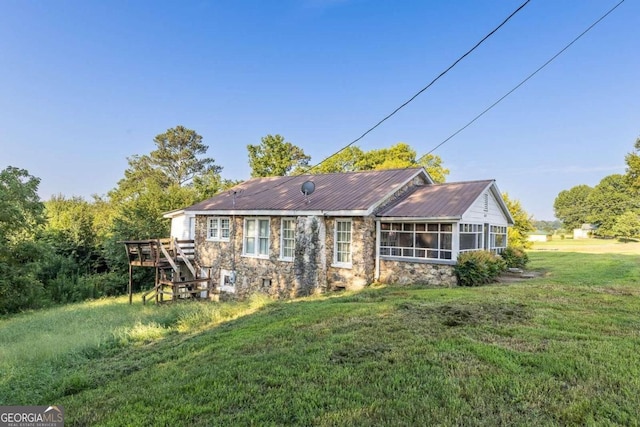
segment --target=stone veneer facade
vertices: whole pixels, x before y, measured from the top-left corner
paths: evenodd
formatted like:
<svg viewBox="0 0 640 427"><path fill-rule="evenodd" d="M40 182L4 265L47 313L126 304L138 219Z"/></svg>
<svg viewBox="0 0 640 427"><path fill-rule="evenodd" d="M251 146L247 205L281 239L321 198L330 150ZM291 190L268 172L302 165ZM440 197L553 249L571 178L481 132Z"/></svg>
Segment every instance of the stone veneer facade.
<svg viewBox="0 0 640 427"><path fill-rule="evenodd" d="M223 293L223 298L234 298L241 299L253 293L260 292L276 298L289 298L314 294L336 289L358 289L375 281L376 222L373 215L365 217L339 217L305 216L292 217L270 216L269 258L260 258L243 255L243 238L244 216L230 216L230 241L211 241L206 238L208 216L198 215L196 219L195 234L196 259L201 267L209 269L214 287L214 295L220 287L222 270L235 271L235 293ZM453 286L456 282L453 266L415 262L380 259L380 282L401 284L417 283L435 286ZM351 248L352 260L351 267L336 266L334 262L335 228L336 220L351 219ZM296 222L294 260L290 261L280 259L281 218L293 218ZM388 198L376 211L402 197L414 186L426 184L422 178L416 178ZM257 215L249 218L265 218Z"/></svg>

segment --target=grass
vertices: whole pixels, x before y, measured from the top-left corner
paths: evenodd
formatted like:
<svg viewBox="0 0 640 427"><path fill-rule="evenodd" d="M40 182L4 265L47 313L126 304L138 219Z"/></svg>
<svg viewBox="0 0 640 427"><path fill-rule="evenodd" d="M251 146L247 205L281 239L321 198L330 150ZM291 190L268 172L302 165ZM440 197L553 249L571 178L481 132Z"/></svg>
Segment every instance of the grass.
<svg viewBox="0 0 640 427"><path fill-rule="evenodd" d="M0 404L62 404L69 425L541 425L639 425L640 389L640 264L637 256L546 251L531 251L531 267L545 274L525 283L474 288L426 289L419 287L374 286L357 293L334 294L285 302L258 299L236 304L179 304L171 306L128 306L124 299L105 300L16 316L0 321ZM47 350L37 350L45 342Z"/></svg>

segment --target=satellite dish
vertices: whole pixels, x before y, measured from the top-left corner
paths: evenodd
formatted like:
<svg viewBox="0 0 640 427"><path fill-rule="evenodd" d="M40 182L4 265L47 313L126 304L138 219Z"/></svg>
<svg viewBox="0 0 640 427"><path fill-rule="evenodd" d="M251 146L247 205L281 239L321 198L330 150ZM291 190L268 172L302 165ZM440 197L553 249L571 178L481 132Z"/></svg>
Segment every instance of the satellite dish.
<svg viewBox="0 0 640 427"><path fill-rule="evenodd" d="M306 181L302 184L301 188L301 192L306 196L310 195L314 192L315 188L315 183L311 181Z"/></svg>

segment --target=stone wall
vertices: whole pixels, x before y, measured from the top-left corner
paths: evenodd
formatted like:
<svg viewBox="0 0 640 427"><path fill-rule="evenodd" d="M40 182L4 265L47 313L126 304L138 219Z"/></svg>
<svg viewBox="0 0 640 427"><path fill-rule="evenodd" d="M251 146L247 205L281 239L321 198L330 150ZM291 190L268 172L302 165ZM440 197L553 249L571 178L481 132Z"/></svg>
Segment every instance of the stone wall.
<svg viewBox="0 0 640 427"><path fill-rule="evenodd" d="M346 289L359 289L374 281L375 267L375 222L373 217L360 218L351 218L352 222L351 226L352 238L351 244L352 254L352 267L348 268L332 266L334 254L334 235L336 219L344 219L342 218L330 218L326 219L328 232L327 233L327 252L329 259L327 276L329 289L345 288Z"/></svg>
<svg viewBox="0 0 640 427"><path fill-rule="evenodd" d="M416 262L400 261L380 259L380 277L379 281L382 283L407 284L418 284L436 287L449 287L456 286L457 280L454 271L454 266L447 264L436 264Z"/></svg>

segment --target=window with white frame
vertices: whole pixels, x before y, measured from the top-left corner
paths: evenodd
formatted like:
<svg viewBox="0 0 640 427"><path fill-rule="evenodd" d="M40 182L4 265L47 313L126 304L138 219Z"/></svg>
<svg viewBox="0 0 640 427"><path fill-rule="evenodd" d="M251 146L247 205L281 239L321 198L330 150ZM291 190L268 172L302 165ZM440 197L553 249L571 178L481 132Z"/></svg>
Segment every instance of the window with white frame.
<svg viewBox="0 0 640 427"><path fill-rule="evenodd" d="M452 246L453 224L449 223L410 223L382 222L380 225L380 255L392 257L447 260L452 260Z"/></svg>
<svg viewBox="0 0 640 427"><path fill-rule="evenodd" d="M490 246L490 250L494 252L501 253L507 246L508 239L507 238L507 226L499 226L491 225L490 228L489 238Z"/></svg>
<svg viewBox="0 0 640 427"><path fill-rule="evenodd" d="M246 218L244 221L243 255L256 257L267 258L269 254L270 219L252 218Z"/></svg>
<svg viewBox="0 0 640 427"><path fill-rule="evenodd" d="M351 266L352 262L351 246L352 228L352 223L350 219L339 219L335 221L334 256L334 261L336 265L343 266Z"/></svg>
<svg viewBox="0 0 640 427"><path fill-rule="evenodd" d="M461 253L471 251L484 249L483 243L484 229L482 224L459 224L459 249Z"/></svg>
<svg viewBox="0 0 640 427"><path fill-rule="evenodd" d="M291 218L283 218L281 221L280 250L280 258L283 260L292 261L294 257L295 243L295 220Z"/></svg>
<svg viewBox="0 0 640 427"><path fill-rule="evenodd" d="M230 221L228 217L207 217L207 240L218 241L229 241L230 233Z"/></svg>

